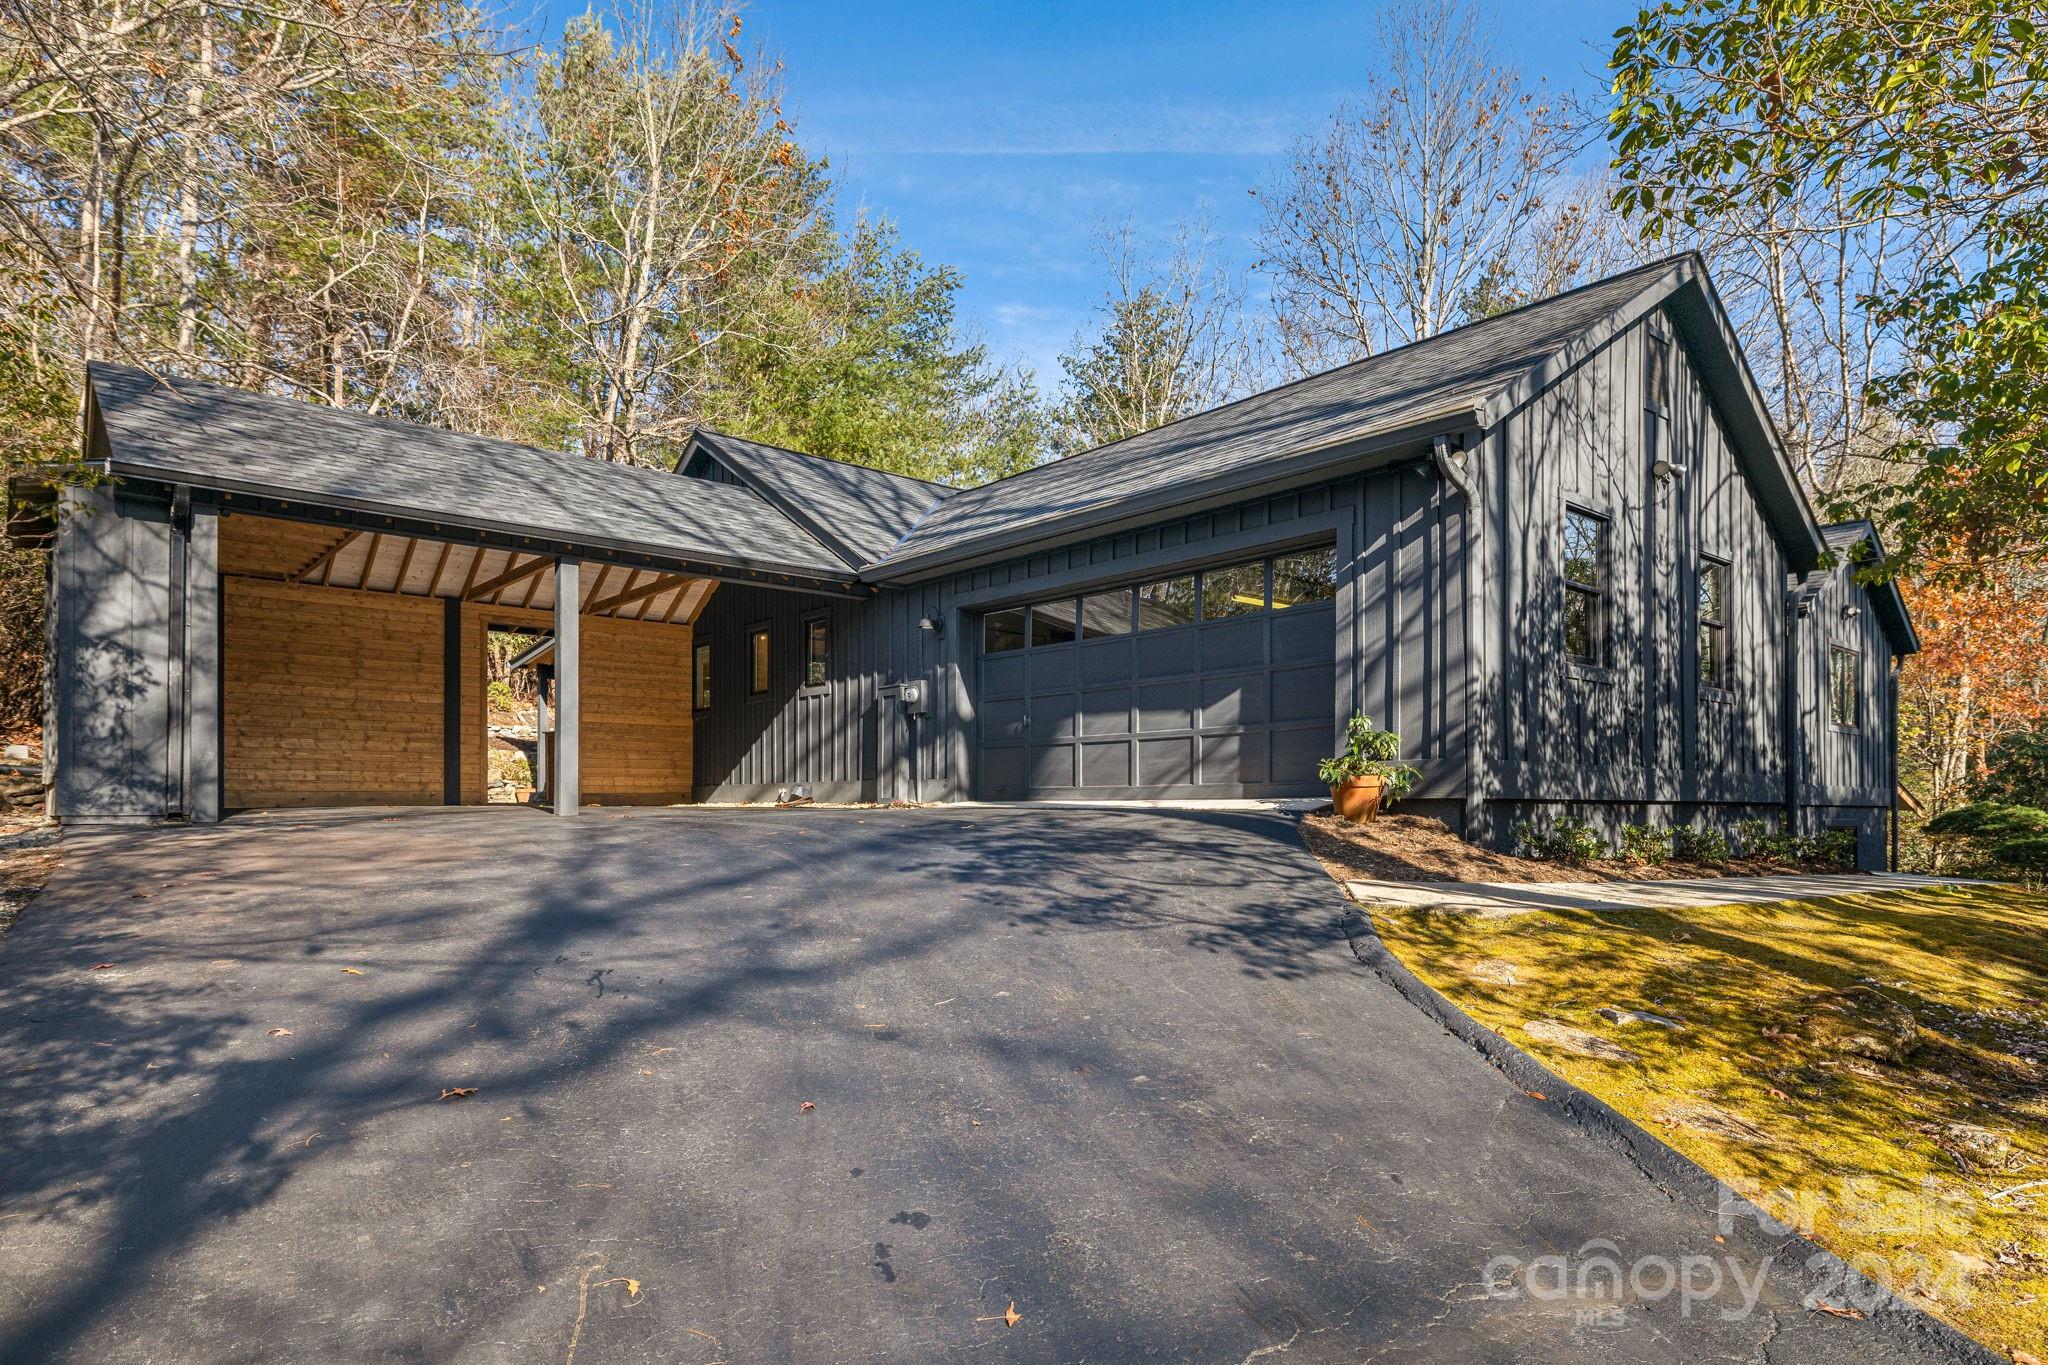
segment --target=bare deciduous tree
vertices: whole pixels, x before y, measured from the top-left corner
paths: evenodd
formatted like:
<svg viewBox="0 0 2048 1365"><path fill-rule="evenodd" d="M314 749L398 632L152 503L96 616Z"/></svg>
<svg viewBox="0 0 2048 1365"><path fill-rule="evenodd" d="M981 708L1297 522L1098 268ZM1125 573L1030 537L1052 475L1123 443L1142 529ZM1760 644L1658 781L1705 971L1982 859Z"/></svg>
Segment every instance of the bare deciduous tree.
<svg viewBox="0 0 2048 1365"><path fill-rule="evenodd" d="M1100 254L1110 280L1098 307L1099 327L1092 339L1077 336L1073 349L1060 357L1064 376L1054 439L1059 450L1072 452L1123 439L1222 402L1242 391L1251 378L1253 357L1239 326L1243 301L1242 286L1213 261L1213 240L1205 222L1182 223L1163 263L1150 258L1128 221L1098 233Z"/></svg>
<svg viewBox="0 0 2048 1365"><path fill-rule="evenodd" d="M1578 111L1498 55L1480 8L1469 0L1401 0L1379 16L1379 53L1358 94L1342 103L1323 132L1298 143L1275 183L1257 192L1263 206L1261 264L1274 280L1274 310L1282 345L1293 370L1305 373L1434 334L1465 319L1460 305L1538 211L1582 141Z"/></svg>

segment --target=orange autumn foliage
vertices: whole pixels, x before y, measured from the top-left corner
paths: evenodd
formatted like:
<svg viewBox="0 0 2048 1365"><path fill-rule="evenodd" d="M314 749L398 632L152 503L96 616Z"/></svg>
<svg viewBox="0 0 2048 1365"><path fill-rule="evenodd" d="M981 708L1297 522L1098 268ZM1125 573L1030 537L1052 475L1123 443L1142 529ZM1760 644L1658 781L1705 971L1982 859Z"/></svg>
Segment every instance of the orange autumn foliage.
<svg viewBox="0 0 2048 1365"><path fill-rule="evenodd" d="M2002 735L2048 722L2048 573L2030 568L2014 571L1982 586L1950 587L1926 583L1901 583L1923 650L1904 661L1900 681L1900 760L1903 780L1926 804L1930 815L1968 800L1968 787L1981 773L1986 747Z"/></svg>

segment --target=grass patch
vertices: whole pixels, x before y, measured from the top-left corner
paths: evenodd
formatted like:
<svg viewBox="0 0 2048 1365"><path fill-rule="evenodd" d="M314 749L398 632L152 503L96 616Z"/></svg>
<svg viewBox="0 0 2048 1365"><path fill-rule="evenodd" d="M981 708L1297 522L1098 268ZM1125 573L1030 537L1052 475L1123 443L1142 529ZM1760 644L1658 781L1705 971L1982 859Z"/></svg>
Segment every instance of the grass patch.
<svg viewBox="0 0 2048 1365"><path fill-rule="evenodd" d="M1846 896L1838 899L1682 910L1540 911L1503 916L1376 908L1371 913L1384 942L1421 978L1570 1081L1601 1097L1754 1201L1900 1294L1988 1345L2037 1352L2048 1338L2048 1182L2048 1161L2048 894L2011 888L1972 888ZM1654 1015L1681 1026L1611 1017L1618 1010Z"/></svg>

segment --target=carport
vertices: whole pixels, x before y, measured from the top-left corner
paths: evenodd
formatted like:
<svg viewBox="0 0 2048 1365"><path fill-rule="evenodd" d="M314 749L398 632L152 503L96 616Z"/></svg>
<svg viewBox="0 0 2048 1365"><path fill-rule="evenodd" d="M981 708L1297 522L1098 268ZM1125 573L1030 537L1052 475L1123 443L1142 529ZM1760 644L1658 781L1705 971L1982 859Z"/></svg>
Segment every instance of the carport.
<svg viewBox="0 0 2048 1365"><path fill-rule="evenodd" d="M185 381L168 384L138 371L96 364L89 378L86 447L109 481L61 494L52 598L55 803L60 819L218 819L224 809L379 804L484 804L487 790L485 637L494 628L551 633L556 643L555 805L565 815L582 805L687 801L692 777L691 627L720 583L861 597L842 562L748 490Z"/></svg>

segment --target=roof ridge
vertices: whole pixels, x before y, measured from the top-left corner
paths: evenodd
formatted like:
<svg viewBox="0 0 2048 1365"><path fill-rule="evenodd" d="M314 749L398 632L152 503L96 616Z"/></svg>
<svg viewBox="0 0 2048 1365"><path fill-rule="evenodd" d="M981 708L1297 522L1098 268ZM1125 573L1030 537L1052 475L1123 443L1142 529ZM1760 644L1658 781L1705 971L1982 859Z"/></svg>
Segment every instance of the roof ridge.
<svg viewBox="0 0 2048 1365"><path fill-rule="evenodd" d="M1133 440L1280 393L1449 338L1495 324L1572 297L1641 274L1670 267L1674 262L1699 256L1696 251L1686 250L1668 255L1504 311L1350 361L1194 412L1117 440L1035 465L957 492L974 493L1115 450Z"/></svg>

